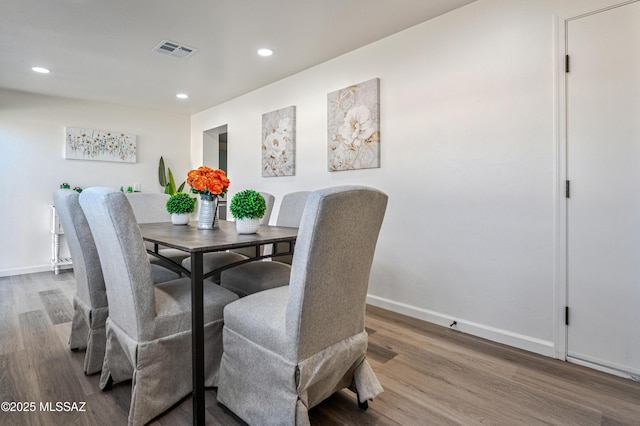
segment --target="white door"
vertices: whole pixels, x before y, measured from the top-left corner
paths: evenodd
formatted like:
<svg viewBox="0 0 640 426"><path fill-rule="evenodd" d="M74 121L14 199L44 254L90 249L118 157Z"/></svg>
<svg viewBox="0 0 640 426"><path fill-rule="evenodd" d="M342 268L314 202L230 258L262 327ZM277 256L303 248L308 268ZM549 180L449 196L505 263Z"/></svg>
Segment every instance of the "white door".
<svg viewBox="0 0 640 426"><path fill-rule="evenodd" d="M568 21L567 26L567 52L569 56L569 71L566 75L567 101L567 178L570 182L570 193L567 202L567 298L569 310L569 324L567 328L567 354L569 360L594 364L636 376L640 375L640 1Z"/></svg>

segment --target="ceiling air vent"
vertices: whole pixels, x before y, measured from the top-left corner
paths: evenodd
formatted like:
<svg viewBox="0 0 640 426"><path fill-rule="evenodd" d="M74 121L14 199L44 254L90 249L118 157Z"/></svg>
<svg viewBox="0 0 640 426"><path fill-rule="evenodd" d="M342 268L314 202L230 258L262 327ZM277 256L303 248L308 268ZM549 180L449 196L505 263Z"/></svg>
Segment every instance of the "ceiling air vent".
<svg viewBox="0 0 640 426"><path fill-rule="evenodd" d="M151 50L161 53L182 59L189 57L198 51L197 49L190 47L174 42L166 40L163 40Z"/></svg>

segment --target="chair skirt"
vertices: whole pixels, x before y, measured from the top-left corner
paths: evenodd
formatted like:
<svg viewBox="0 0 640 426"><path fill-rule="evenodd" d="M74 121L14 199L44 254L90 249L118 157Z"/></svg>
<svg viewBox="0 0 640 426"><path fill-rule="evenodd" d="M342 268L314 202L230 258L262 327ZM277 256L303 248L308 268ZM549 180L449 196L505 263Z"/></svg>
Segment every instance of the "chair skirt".
<svg viewBox="0 0 640 426"><path fill-rule="evenodd" d="M192 343L191 330L150 341L136 342L111 320L107 319L106 333L107 337L106 355L104 361L100 382L100 386L103 390L111 377L115 383L132 379L131 402L128 421L128 425L144 425L168 409L192 391ZM205 387L217 386L220 361L222 353L222 319L206 323L204 327L205 339Z"/></svg>
<svg viewBox="0 0 640 426"><path fill-rule="evenodd" d="M309 425L308 410L341 389L348 387L356 388L361 402L374 398L382 392L381 386L365 358L368 337L365 332L350 337L300 362L288 360L283 356L250 341L242 335L225 326L223 330L223 343L224 349L220 370L220 378L217 397L220 402L249 424L274 425Z"/></svg>
<svg viewBox="0 0 640 426"><path fill-rule="evenodd" d="M105 352L106 338L105 322L108 316L108 307L96 308L92 309L81 299L76 295L73 300L74 313L69 342L70 350L86 349L83 368L86 375L90 375L100 372L103 362Z"/></svg>

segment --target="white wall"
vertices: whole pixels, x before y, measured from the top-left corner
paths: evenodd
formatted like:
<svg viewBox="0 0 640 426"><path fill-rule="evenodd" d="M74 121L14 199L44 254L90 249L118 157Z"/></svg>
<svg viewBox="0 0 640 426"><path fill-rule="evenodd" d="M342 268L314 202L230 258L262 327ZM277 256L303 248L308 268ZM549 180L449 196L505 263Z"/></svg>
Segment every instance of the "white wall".
<svg viewBox="0 0 640 426"><path fill-rule="evenodd" d="M51 245L49 210L53 191L66 181L73 187L108 186L117 188L139 182L143 192L158 192L163 191L158 182L158 163L160 156L164 157L166 166L171 168L178 183L183 181L189 166L189 117L145 109L35 95L0 89L0 199L0 233L2 240L0 247L0 276L50 270ZM136 164L63 159L66 126L120 131L137 135L137 160ZM68 250L63 242L63 251Z"/></svg>
<svg viewBox="0 0 640 426"><path fill-rule="evenodd" d="M344 184L365 184L387 191L390 199L375 258L368 302L447 326L455 319L460 330L551 356L554 342L554 175L556 171L554 56L554 15L583 3L578 0L482 0L193 116L191 124L192 167L202 162L202 131L228 124L230 194L249 187L274 193L279 200L286 192ZM327 169L327 93L379 76L381 99L381 169L329 173ZM296 176L280 178L261 178L260 169L261 114L292 105L297 107Z"/></svg>

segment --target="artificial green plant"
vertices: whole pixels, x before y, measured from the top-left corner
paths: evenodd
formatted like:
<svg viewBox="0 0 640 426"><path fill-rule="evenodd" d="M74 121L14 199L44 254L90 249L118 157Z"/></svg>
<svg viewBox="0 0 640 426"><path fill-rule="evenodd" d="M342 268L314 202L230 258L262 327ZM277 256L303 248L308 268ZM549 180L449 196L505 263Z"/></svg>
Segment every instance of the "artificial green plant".
<svg viewBox="0 0 640 426"><path fill-rule="evenodd" d="M162 187L164 187L164 194L172 195L178 192L182 192L186 183L184 181L176 190L176 185L171 169L168 167L165 173L165 166L164 161L162 155L159 162L159 167L158 171L159 175L159 182Z"/></svg>
<svg viewBox="0 0 640 426"><path fill-rule="evenodd" d="M166 203L166 209L168 213L173 214L179 214L192 213L195 208L195 200L192 196L187 193L181 192L177 192L169 197Z"/></svg>
<svg viewBox="0 0 640 426"><path fill-rule="evenodd" d="M262 218L266 210L266 203L264 197L258 192L252 189L248 189L239 192L234 195L229 206L229 210L235 219L254 218Z"/></svg>

